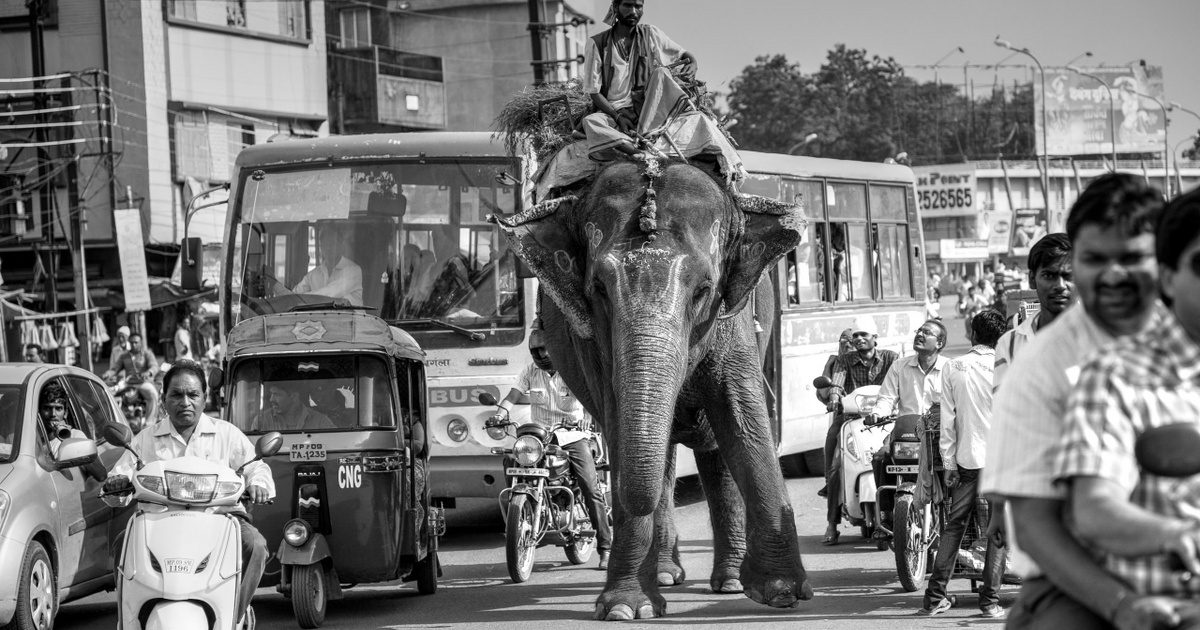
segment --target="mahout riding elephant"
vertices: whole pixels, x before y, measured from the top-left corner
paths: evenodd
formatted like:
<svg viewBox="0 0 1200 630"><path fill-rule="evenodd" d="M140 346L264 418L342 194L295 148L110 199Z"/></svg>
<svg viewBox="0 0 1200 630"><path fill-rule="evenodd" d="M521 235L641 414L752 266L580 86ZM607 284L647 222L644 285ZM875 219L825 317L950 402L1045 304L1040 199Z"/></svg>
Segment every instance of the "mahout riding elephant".
<svg viewBox="0 0 1200 630"><path fill-rule="evenodd" d="M742 592L755 601L775 607L792 607L813 596L799 553L793 512L776 457L764 391L762 352L771 330L756 334L756 324L770 325L776 301L767 281L756 291L765 270L800 242L805 223L800 209L768 199L734 194L707 172L683 162L619 161L604 168L582 194L545 201L516 216L495 217L515 251L540 280L540 316L551 358L573 392L603 428L614 464L614 540L606 584L596 603L596 618L616 620L655 617L666 613L659 587L683 582L673 517L674 445L681 442L694 450L713 525L715 554L710 584L715 592ZM757 322L748 302L765 314Z"/></svg>

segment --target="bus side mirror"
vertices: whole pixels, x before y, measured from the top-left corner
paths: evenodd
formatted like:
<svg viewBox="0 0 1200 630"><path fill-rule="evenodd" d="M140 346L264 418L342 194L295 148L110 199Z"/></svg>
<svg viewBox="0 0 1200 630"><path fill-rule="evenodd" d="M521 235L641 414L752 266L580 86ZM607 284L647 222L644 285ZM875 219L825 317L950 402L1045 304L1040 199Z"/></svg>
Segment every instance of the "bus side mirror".
<svg viewBox="0 0 1200 630"><path fill-rule="evenodd" d="M180 285L185 290L195 291L202 289L203 253L202 239L195 237L190 237L182 240L180 252Z"/></svg>

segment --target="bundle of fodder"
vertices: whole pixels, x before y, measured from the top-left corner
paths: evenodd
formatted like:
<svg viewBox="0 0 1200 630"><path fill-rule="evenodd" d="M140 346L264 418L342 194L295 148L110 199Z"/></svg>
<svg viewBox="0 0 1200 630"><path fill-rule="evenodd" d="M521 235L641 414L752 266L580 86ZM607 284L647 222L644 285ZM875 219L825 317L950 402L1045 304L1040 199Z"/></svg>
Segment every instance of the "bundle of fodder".
<svg viewBox="0 0 1200 630"><path fill-rule="evenodd" d="M539 160L544 160L573 140L572 133L583 117L595 110L590 96L584 93L580 81L572 80L564 83L551 83L528 87L515 95L494 120L492 126L498 136L503 136L506 149L511 155L518 155L523 144L528 141Z"/></svg>

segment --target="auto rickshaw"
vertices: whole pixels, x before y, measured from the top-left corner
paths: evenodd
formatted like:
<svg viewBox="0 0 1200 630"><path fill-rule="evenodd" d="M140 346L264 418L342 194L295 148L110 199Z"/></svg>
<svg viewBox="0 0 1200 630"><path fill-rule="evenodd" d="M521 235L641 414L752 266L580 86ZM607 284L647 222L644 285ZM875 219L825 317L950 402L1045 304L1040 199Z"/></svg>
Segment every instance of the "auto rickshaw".
<svg viewBox="0 0 1200 630"><path fill-rule="evenodd" d="M272 470L278 494L273 505L257 506L251 516L271 549L277 550L264 575L263 585L275 584L291 601L299 626L312 629L323 624L328 601L340 599L345 585L415 580L420 594L435 593L440 572L436 545L445 525L441 509L431 507L426 477L429 450L423 425L427 417L424 353L410 335L369 314L335 309L268 314L241 322L229 332L224 386L224 417L251 436L279 430L285 441L278 454L266 460Z"/></svg>

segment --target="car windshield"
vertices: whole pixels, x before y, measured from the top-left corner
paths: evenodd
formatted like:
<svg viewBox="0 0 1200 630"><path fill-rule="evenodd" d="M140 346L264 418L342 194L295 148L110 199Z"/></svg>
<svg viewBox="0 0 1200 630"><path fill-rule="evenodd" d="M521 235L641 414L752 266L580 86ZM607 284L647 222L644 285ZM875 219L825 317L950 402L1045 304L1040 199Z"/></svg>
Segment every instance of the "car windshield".
<svg viewBox="0 0 1200 630"><path fill-rule="evenodd" d="M11 460L16 449L17 431L20 424L20 386L0 386L0 462L7 462Z"/></svg>
<svg viewBox="0 0 1200 630"><path fill-rule="evenodd" d="M397 425L391 384L385 362L376 356L340 354L309 354L301 356L256 358L239 361L234 367L229 420L246 433L340 431L368 428L391 428Z"/></svg>

